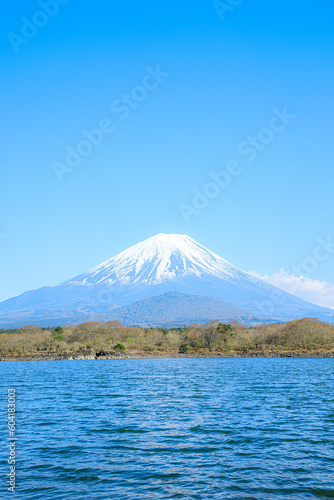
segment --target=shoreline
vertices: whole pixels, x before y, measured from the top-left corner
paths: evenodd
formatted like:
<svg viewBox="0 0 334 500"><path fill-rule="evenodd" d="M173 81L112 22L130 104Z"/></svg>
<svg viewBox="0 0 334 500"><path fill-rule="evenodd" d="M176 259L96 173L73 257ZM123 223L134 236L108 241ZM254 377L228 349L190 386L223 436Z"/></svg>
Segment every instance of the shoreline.
<svg viewBox="0 0 334 500"><path fill-rule="evenodd" d="M325 357L329 358L334 357L334 351L313 350L309 351L303 350L297 351L264 351L242 352L235 351L223 352L214 351L207 353L166 353L157 352L147 353L109 354L104 355L94 354L79 355L63 354L50 354L44 355L36 354L24 356L4 356L0 357L0 362L17 361L81 361L92 360L96 361L103 360L120 360L143 359L202 359L211 358L219 359L223 358L227 359L232 358L312 358Z"/></svg>

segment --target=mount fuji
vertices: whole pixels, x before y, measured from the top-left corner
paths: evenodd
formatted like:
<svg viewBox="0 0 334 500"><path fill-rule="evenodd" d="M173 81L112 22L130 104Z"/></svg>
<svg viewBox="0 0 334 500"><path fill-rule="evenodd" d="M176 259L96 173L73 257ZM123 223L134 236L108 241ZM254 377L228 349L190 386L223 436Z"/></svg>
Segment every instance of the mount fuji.
<svg viewBox="0 0 334 500"><path fill-rule="evenodd" d="M167 323L180 326L192 322L203 322L214 319L225 320L241 320L247 324L284 321L305 317L315 317L328 322L334 322L334 311L305 301L268 284L236 267L187 236L175 234L159 234L129 248L94 268L54 287L45 287L28 292L0 303L0 325L6 327L20 326L30 323L47 326L62 323L76 323L89 320L104 321L121 318L124 324L132 324L166 326Z"/></svg>

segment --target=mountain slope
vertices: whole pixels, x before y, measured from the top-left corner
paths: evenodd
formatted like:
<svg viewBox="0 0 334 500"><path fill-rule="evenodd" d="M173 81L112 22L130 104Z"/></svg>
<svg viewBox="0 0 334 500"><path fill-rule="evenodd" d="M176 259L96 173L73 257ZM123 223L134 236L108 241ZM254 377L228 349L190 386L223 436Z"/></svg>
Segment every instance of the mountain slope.
<svg viewBox="0 0 334 500"><path fill-rule="evenodd" d="M177 292L169 292L164 294L141 300L129 305L114 310L109 313L100 315L98 314L80 318L80 322L84 322L88 320L103 321L118 320L124 325L170 327L190 324L195 323L201 324L213 320L228 322L236 320L248 325L261 322L258 318L247 311L221 300L204 296L188 295Z"/></svg>
<svg viewBox="0 0 334 500"><path fill-rule="evenodd" d="M129 248L94 268L54 287L46 287L25 293L19 296L0 303L0 325L8 324L34 322L52 318L75 322L81 317L91 314L108 314L114 309L129 305L140 300L170 292L177 292L189 295L198 295L216 298L248 311L253 315L282 321L309 316L315 317L327 321L333 321L334 316L333 311L312 304L280 290L241 270L185 235L175 235L159 234Z"/></svg>

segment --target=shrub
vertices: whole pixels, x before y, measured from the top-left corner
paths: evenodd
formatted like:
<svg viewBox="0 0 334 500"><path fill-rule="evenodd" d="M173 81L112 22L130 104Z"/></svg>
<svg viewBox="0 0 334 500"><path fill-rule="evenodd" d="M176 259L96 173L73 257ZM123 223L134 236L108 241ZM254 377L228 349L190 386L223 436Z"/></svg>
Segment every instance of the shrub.
<svg viewBox="0 0 334 500"><path fill-rule="evenodd" d="M221 338L225 346L227 345L228 340L234 336L231 325L229 324L222 323L218 323L217 327L217 331L221 336Z"/></svg>
<svg viewBox="0 0 334 500"><path fill-rule="evenodd" d="M42 329L35 325L26 325L22 327L21 327L20 331L21 333L32 334L38 333L42 332Z"/></svg>
<svg viewBox="0 0 334 500"><path fill-rule="evenodd" d="M53 332L51 335L54 340L57 340L64 341L64 338L62 334L58 334L57 332Z"/></svg>
<svg viewBox="0 0 334 500"><path fill-rule="evenodd" d="M115 350L120 351L125 351L125 346L119 343L117 343L114 347Z"/></svg>
<svg viewBox="0 0 334 500"><path fill-rule="evenodd" d="M222 338L222 334L217 329L216 325L210 325L199 328L199 332L201 340L201 344L210 351L220 346Z"/></svg>

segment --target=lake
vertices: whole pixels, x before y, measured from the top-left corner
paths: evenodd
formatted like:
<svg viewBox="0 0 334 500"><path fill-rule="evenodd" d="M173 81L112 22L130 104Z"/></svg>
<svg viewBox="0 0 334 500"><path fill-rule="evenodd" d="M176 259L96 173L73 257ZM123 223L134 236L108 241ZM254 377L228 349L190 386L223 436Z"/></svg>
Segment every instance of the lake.
<svg viewBox="0 0 334 500"><path fill-rule="evenodd" d="M7 407L7 388L16 388L16 490L20 499L113 499L117 500L154 499L305 499L334 497L334 403L334 358L241 358L235 359L143 359L133 360L0 362L0 379L2 399ZM8 472L8 448L1 446L1 460L6 475ZM8 429L2 413L1 430L7 443ZM7 487L2 479L1 499L7 497Z"/></svg>

